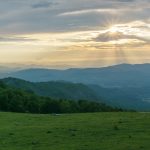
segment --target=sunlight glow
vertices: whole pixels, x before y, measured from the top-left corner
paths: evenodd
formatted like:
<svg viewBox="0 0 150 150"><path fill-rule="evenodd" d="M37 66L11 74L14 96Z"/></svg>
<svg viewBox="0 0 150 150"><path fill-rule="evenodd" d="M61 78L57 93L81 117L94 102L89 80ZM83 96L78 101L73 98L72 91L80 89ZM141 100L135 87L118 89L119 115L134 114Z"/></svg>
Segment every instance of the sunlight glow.
<svg viewBox="0 0 150 150"><path fill-rule="evenodd" d="M150 31L149 24L144 23L135 21L137 22L133 22L125 24L112 24L104 28L98 28L94 30L60 33L47 33L27 34L6 36L0 39L0 62L2 63L6 61L6 59L8 63L24 63L29 64L27 63L37 64L37 59L39 65L61 65L63 61L64 66L67 64L84 66L87 65L93 65L95 66L99 64L114 64L119 62L123 62L130 63L134 60L133 62L137 62L138 60L142 62L147 61L147 55L150 45ZM137 52L135 51L140 49L141 52L139 56ZM11 52L13 48L13 54L7 55ZM136 57L131 56L136 53ZM140 55L146 56L141 58Z"/></svg>

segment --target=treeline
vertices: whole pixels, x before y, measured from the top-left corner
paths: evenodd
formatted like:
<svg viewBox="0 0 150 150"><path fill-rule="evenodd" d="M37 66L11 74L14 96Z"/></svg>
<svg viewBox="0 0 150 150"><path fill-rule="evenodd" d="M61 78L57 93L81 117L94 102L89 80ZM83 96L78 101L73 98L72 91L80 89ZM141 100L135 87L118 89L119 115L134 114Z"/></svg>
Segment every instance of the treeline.
<svg viewBox="0 0 150 150"><path fill-rule="evenodd" d="M0 111L20 112L25 113L46 113L44 114L53 113L70 113L89 112L107 112L118 111L122 111L122 109L114 108L111 107L101 103L89 101L82 100L76 101L62 99L58 100L55 100L48 97L43 97L35 95L34 93L16 89L11 88L7 86L2 82L0 82Z"/></svg>

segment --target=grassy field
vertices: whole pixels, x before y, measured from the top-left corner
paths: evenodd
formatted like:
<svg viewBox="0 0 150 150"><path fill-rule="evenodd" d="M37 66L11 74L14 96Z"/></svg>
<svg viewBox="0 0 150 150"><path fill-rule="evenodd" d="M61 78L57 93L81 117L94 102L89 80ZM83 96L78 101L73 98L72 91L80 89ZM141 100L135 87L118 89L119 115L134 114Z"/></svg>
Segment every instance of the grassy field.
<svg viewBox="0 0 150 150"><path fill-rule="evenodd" d="M6 113L0 113L0 150L150 150L150 113L99 113L75 114L53 115L38 115L28 114Z"/></svg>

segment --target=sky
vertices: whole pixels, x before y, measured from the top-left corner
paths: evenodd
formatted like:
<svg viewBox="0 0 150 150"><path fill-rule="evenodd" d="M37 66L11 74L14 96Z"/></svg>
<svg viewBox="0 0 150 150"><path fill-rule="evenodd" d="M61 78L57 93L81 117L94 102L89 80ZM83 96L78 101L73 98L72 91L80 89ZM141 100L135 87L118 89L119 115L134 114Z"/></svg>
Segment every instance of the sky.
<svg viewBox="0 0 150 150"><path fill-rule="evenodd" d="M67 68L100 67L123 63L137 64L142 63L150 63L150 0L31 0L0 0L0 66L27 67Z"/></svg>

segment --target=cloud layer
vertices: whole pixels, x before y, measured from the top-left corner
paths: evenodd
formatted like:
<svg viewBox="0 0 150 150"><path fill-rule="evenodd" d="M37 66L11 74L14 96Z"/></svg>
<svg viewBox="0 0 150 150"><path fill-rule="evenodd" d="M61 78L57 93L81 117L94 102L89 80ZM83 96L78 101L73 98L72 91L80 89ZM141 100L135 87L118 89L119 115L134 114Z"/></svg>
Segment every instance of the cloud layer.
<svg viewBox="0 0 150 150"><path fill-rule="evenodd" d="M106 21L112 18L120 18L120 22L126 22L138 20L142 20L149 21L149 15L150 5L149 0L106 0L86 0L82 1L78 0L69 0L71 1L65 0L36 0L32 1L28 0L27 1L13 0L9 0L5 1L1 0L0 11L1 15L0 16L0 33L24 33L47 32L58 32L84 30L92 29L98 26L104 26Z"/></svg>
<svg viewBox="0 0 150 150"><path fill-rule="evenodd" d="M150 40L150 19L149 15L150 9L150 5L149 0L68 0L33 0L35 1L28 0L24 1L18 0L0 0L0 63L31 64L50 66L73 66L77 67L88 66L98 66L109 65L122 62L137 63L150 62L149 56Z"/></svg>

